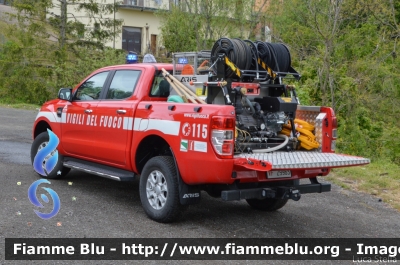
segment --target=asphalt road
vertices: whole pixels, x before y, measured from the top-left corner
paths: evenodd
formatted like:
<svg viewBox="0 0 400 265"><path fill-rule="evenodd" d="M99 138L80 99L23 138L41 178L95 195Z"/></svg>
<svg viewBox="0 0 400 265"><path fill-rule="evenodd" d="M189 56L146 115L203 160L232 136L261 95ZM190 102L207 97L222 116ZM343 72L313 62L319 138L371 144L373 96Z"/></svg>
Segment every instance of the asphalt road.
<svg viewBox="0 0 400 265"><path fill-rule="evenodd" d="M135 262L117 261L5 261L4 239L18 237L37 238L80 238L84 237L107 238L289 238L375 238L400 237L400 213L372 196L344 190L333 185L333 191L321 194L306 194L297 202L291 201L282 209L273 213L266 213L253 210L244 201L236 202L225 202L210 197L204 193L200 205L190 206L179 221L171 224L159 224L148 219L141 207L138 190L138 182L121 183L72 170L65 179L51 181L51 188L58 193L61 203L60 213L49 220L40 219L34 212L34 207L30 202L27 195L28 187L39 178L32 168L29 157L31 140L31 130L37 111L0 108L0 264L130 264L134 263L149 264L188 264L188 261L139 261ZM189 264L348 264L353 261L273 261L194 261Z"/></svg>

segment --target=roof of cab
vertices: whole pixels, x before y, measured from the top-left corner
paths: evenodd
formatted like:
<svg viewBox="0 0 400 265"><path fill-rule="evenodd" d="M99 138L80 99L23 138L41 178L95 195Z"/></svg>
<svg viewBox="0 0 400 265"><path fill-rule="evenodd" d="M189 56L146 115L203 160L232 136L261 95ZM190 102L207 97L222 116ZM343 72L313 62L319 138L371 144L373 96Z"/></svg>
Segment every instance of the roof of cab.
<svg viewBox="0 0 400 265"><path fill-rule="evenodd" d="M109 66L98 69L97 71L111 70L120 69L148 69L155 68L156 70L160 70L163 68L167 70L171 70L173 69L173 65L170 63L137 63L135 64L125 64Z"/></svg>

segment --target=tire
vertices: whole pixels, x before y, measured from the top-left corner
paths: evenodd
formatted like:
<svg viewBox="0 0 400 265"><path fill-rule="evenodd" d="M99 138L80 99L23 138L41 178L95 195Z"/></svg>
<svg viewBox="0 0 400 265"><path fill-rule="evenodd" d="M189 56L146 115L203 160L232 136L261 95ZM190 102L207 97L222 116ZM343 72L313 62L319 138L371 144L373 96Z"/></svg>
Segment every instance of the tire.
<svg viewBox="0 0 400 265"><path fill-rule="evenodd" d="M61 178L68 174L70 170L70 168L64 167L63 164L63 156L59 154L58 155L58 160L54 168L49 172L47 172L47 176L42 175L38 173L41 177L50 179L54 179ZM39 134L34 140L31 147L31 161L32 165L33 165L35 157L39 150L40 150L46 146L49 141L49 136L47 131Z"/></svg>
<svg viewBox="0 0 400 265"><path fill-rule="evenodd" d="M155 221L163 223L171 222L176 220L182 211L186 207L180 204L178 180L174 161L172 157L166 156L158 156L150 159L145 165L140 178L139 189L142 206L149 218Z"/></svg>
<svg viewBox="0 0 400 265"><path fill-rule="evenodd" d="M288 199L281 199L269 198L265 198L263 199L246 199L247 202L252 208L263 211L275 211L285 206L288 201Z"/></svg>

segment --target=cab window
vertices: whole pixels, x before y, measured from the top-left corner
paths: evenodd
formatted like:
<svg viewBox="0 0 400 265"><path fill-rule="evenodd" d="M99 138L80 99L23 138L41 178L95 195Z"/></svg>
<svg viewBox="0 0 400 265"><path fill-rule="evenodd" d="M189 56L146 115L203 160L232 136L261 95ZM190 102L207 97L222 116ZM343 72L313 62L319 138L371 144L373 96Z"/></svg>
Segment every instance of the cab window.
<svg viewBox="0 0 400 265"><path fill-rule="evenodd" d="M125 70L117 70L113 78L107 93L106 98L107 99L125 99L130 97L133 93L140 75L141 71Z"/></svg>
<svg viewBox="0 0 400 265"><path fill-rule="evenodd" d="M152 87L151 89L150 96L155 97L167 97L170 95L171 87L168 81L165 79L160 71L155 77L153 81Z"/></svg>
<svg viewBox="0 0 400 265"><path fill-rule="evenodd" d="M91 77L82 84L77 90L74 97L75 100L98 100L103 87L108 75L109 71L105 71L107 72L102 72L95 75Z"/></svg>

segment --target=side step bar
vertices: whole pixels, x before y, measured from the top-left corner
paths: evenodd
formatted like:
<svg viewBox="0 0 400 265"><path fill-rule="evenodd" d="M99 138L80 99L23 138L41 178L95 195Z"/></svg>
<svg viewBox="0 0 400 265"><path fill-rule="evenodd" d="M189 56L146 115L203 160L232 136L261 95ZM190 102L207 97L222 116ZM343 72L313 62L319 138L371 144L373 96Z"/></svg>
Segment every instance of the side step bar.
<svg viewBox="0 0 400 265"><path fill-rule="evenodd" d="M221 196L222 200L227 201L239 200L244 199L262 199L266 198L287 199L292 199L296 201L300 199L301 194L312 193L316 193L329 192L331 189L331 184L327 183L314 183L312 184L307 184L295 186L287 187L266 187L260 188L246 189L226 190L221 192Z"/></svg>
<svg viewBox="0 0 400 265"><path fill-rule="evenodd" d="M68 157L64 157L64 161L63 166L74 169L107 178L112 179L118 181L133 181L135 178L135 173L128 171L116 168L95 163L78 159Z"/></svg>

